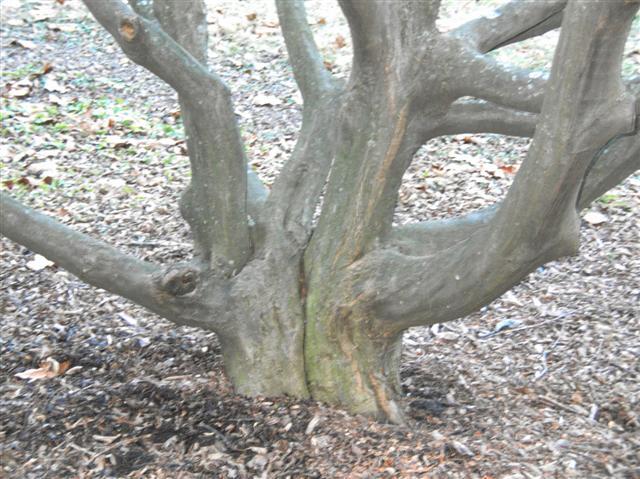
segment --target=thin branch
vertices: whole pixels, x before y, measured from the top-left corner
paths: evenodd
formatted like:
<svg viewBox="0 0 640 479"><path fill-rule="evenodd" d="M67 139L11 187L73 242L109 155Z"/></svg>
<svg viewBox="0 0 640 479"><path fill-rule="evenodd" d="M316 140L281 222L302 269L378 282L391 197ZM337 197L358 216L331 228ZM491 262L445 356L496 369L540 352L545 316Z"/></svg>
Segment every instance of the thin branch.
<svg viewBox="0 0 640 479"><path fill-rule="evenodd" d="M308 24L303 0L276 0L276 4L280 23L294 75L306 104L317 101L324 95L333 89L333 77L325 67L322 57L313 38L313 34Z"/></svg>
<svg viewBox="0 0 640 479"><path fill-rule="evenodd" d="M192 184L183 197L181 209L194 234L196 250L206 262L230 274L241 269L251 254L246 202L247 190L246 163L229 91L222 81L184 48L154 23L141 17L119 0L83 0L99 22L111 33L127 55L134 61L145 67L172 86L178 93L188 118L185 122L189 129L188 146L192 170ZM170 22L164 22L169 30L181 37L201 60L206 53L202 49L201 34L190 35L182 29L180 34ZM175 10L183 3L162 2ZM199 0L194 0L191 5L199 6ZM163 14L162 9L157 9L156 15Z"/></svg>
<svg viewBox="0 0 640 479"><path fill-rule="evenodd" d="M450 34L470 42L479 53L486 53L513 43L525 40L543 34L560 26L562 20L563 10L568 0L555 0L533 2L525 0L516 0L507 3L496 10L492 14L472 20L453 30Z"/></svg>
<svg viewBox="0 0 640 479"><path fill-rule="evenodd" d="M538 115L532 113L506 108L484 101L459 101L452 105L442 123L435 131L430 134L430 138L435 136L450 135L465 133L493 133L513 136L532 137L535 131Z"/></svg>

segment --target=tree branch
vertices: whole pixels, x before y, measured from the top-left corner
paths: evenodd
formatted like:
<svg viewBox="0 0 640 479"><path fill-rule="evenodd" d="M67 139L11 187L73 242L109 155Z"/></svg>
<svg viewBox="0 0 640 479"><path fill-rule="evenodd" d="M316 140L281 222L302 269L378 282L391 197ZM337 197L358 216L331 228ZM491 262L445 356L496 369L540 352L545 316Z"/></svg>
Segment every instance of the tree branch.
<svg viewBox="0 0 640 479"><path fill-rule="evenodd" d="M52 219L21 204L4 193L0 193L0 230L3 235L58 264L88 283L129 299L152 310L157 310L158 304L156 300L153 277L161 271L158 267L122 253L111 246L68 228Z"/></svg>
<svg viewBox="0 0 640 479"><path fill-rule="evenodd" d="M202 60L206 57L206 44L203 48L202 25L198 25L194 31L185 32L186 26L179 21L178 9L186 8L192 18L203 18L198 10L201 6L200 0L190 0L188 5L182 2L160 2L154 13L164 17L161 22L192 50L192 55L154 23L139 16L119 0L84 0L85 4L100 23L112 34L129 58L148 69L172 86L177 91L186 114L185 126L189 129L188 146L192 171L192 184L183 196L181 210L192 228L197 252L204 261L230 274L241 269L248 259L251 252L246 202L247 190L246 162L228 89L218 77L208 71L196 57Z"/></svg>
<svg viewBox="0 0 640 479"><path fill-rule="evenodd" d="M501 64L491 58L478 54L471 50L462 50L458 62L458 80L456 90L459 96L470 96L486 100L509 108L539 113L542 104L545 92L546 80L542 72L526 70L519 68Z"/></svg>
<svg viewBox="0 0 640 479"><path fill-rule="evenodd" d="M186 264L174 265L164 269L124 253L108 244L76 231L45 215L23 205L0 191L0 234L47 258L87 283L128 299L177 324L215 330L224 322L224 311L220 306L225 299L224 280L202 273L196 265ZM203 298L194 293L206 282L207 297Z"/></svg>
<svg viewBox="0 0 640 479"><path fill-rule="evenodd" d="M264 208L263 222L270 233L270 239L278 243L284 233L299 246L305 246L312 230L312 220L335 153L335 140L337 125L335 118L340 92L324 95L321 103L312 108L305 106L302 127L294 151L276 180ZM276 246L271 242L270 247Z"/></svg>
<svg viewBox="0 0 640 479"><path fill-rule="evenodd" d="M454 221L451 229L460 242L427 257L406 256L396 249L379 249L352 267L355 288L354 295L370 298L373 315L382 319L380 328L388 326L390 334L414 325L450 320L467 314L497 297L535 268L548 261L575 252L577 248L579 223L576 204L585 174L606 143L631 132L635 126L635 103L620 81L621 60L625 42L637 5L614 2L588 2L572 1L568 6L553 66L548 92L531 148L505 200L495 214L481 215L472 222Z"/></svg>
<svg viewBox="0 0 640 479"><path fill-rule="evenodd" d="M532 137L535 131L538 115L531 113L506 108L484 101L458 101L452 105L442 123L434 131L430 132L429 138L446 135L454 135L464 133L491 133L524 137Z"/></svg>
<svg viewBox="0 0 640 479"><path fill-rule="evenodd" d="M325 67L320 53L314 40L312 31L309 27L303 0L276 0L276 4L280 23L294 75L299 88L306 103L316 102L324 95L333 89L333 77Z"/></svg>
<svg viewBox="0 0 640 479"><path fill-rule="evenodd" d="M563 10L568 0L556 0L532 2L525 0L515 0L505 4L490 15L471 20L449 33L468 42L480 53L487 53L496 49L543 34L560 26L562 20Z"/></svg>

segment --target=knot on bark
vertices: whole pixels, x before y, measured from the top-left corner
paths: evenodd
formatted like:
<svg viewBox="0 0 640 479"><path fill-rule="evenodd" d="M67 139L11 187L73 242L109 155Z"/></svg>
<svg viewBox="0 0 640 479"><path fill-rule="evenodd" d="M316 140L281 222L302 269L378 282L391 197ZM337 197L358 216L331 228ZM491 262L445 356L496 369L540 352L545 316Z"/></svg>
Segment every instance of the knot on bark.
<svg viewBox="0 0 640 479"><path fill-rule="evenodd" d="M171 268L163 274L159 281L159 285L162 289L164 291L174 296L182 296L191 293L196 289L199 275L198 270L192 267L180 267L176 268Z"/></svg>
<svg viewBox="0 0 640 479"><path fill-rule="evenodd" d="M126 17L121 20L119 26L119 32L123 39L128 42L132 42L136 37L139 30L137 18L131 17Z"/></svg>

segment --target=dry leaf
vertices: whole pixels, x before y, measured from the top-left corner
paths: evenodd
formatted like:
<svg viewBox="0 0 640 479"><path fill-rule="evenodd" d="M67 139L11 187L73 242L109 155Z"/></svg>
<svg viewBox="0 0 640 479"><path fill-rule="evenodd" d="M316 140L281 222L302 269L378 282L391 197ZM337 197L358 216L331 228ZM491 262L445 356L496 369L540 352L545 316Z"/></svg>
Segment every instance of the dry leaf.
<svg viewBox="0 0 640 479"><path fill-rule="evenodd" d="M341 35L338 35L335 39L335 44L337 48L342 48L346 46L346 42L345 38Z"/></svg>
<svg viewBox="0 0 640 479"><path fill-rule="evenodd" d="M442 339L448 341L454 341L458 339L459 335L457 333L445 331L437 334L437 339Z"/></svg>
<svg viewBox="0 0 640 479"><path fill-rule="evenodd" d="M23 98L29 95L31 90L32 89L28 86L15 86L17 87L12 87L9 89L8 96L12 98Z"/></svg>
<svg viewBox="0 0 640 479"><path fill-rule="evenodd" d="M76 31L76 27L74 24L68 23L49 23L47 26L48 29L54 31L59 31L69 33L74 32Z"/></svg>
<svg viewBox="0 0 640 479"><path fill-rule="evenodd" d="M61 84L59 82L52 78L47 78L44 82L44 89L49 92L67 93L67 89Z"/></svg>
<svg viewBox="0 0 640 479"><path fill-rule="evenodd" d="M257 106L274 106L282 104L282 101L277 97L272 95L258 94L253 98L253 104Z"/></svg>
<svg viewBox="0 0 640 479"><path fill-rule="evenodd" d="M43 256L36 254L33 259L26 264L27 268L28 268L34 271L40 271L55 264Z"/></svg>
<svg viewBox="0 0 640 479"><path fill-rule="evenodd" d="M588 223L592 225L596 225L596 226L607 222L608 221L608 217L601 213L593 211L590 211L583 216L583 219Z"/></svg>
<svg viewBox="0 0 640 479"><path fill-rule="evenodd" d="M40 363L40 367L36 369L31 369L15 374L15 376L21 379L28 379L31 381L41 379L51 378L62 375L69 369L70 361L66 360L60 363L52 358L47 358L46 360Z"/></svg>
<svg viewBox="0 0 640 479"><path fill-rule="evenodd" d="M257 17L257 13L255 12L253 12L246 15L247 20L252 21L254 21Z"/></svg>
<svg viewBox="0 0 640 479"><path fill-rule="evenodd" d="M37 48L37 44L34 42L29 40L15 39L10 42L11 45L15 45L19 46L23 48L32 50Z"/></svg>

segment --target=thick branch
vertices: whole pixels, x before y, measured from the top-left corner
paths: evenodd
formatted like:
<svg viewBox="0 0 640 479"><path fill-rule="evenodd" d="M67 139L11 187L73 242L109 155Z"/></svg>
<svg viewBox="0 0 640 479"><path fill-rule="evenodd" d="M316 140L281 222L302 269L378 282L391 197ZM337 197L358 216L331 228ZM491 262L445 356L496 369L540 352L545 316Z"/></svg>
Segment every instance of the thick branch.
<svg viewBox="0 0 640 479"><path fill-rule="evenodd" d="M429 137L467 133L493 133L513 136L532 137L535 131L538 115L531 113L506 108L490 103L482 101L460 101L453 104L442 123Z"/></svg>
<svg viewBox="0 0 640 479"><path fill-rule="evenodd" d="M560 26L562 20L563 10L567 2L566 0L556 0L532 2L525 0L514 0L502 6L490 15L478 18L464 24L450 33L472 44L474 49L482 53L486 53L504 46L543 34Z"/></svg>
<svg viewBox="0 0 640 479"><path fill-rule="evenodd" d="M324 65L323 60L319 52L308 24L303 0L277 0L276 4L280 23L295 78L306 104L318 101L322 96L332 89L333 78Z"/></svg>
<svg viewBox="0 0 640 479"><path fill-rule="evenodd" d="M458 80L456 90L460 96L470 96L486 100L510 108L534 112L539 112L543 101L546 80L541 72L524 70L519 68L501 64L491 58L478 54L471 50L463 50L458 61L459 69Z"/></svg>
<svg viewBox="0 0 640 479"><path fill-rule="evenodd" d="M197 251L203 259L230 274L242 268L250 254L250 245L246 203L247 186L246 163L228 89L217 76L207 71L206 67L155 24L137 15L119 0L84 0L87 6L101 24L111 33L127 55L134 61L145 67L171 85L178 93L187 118L184 125L189 129L188 144L192 170L192 184L183 197L181 208L194 233ZM176 17L176 8L181 8L183 3L162 2L161 6L168 6L170 11L158 8L155 15L168 15L164 25L181 39L203 61L206 54L202 41L203 33L184 32L185 26ZM198 17L197 9L201 7L199 0L193 0L188 9Z"/></svg>
<svg viewBox="0 0 640 479"><path fill-rule="evenodd" d="M305 105L302 128L292 156L284 166L273 187L264 209L264 215L262 219L270 233L270 238L277 243L283 233L300 246L305 245L311 233L313 216L328 175L335 151L335 140L337 124L335 120L340 92L324 95L321 103L312 108Z"/></svg>

